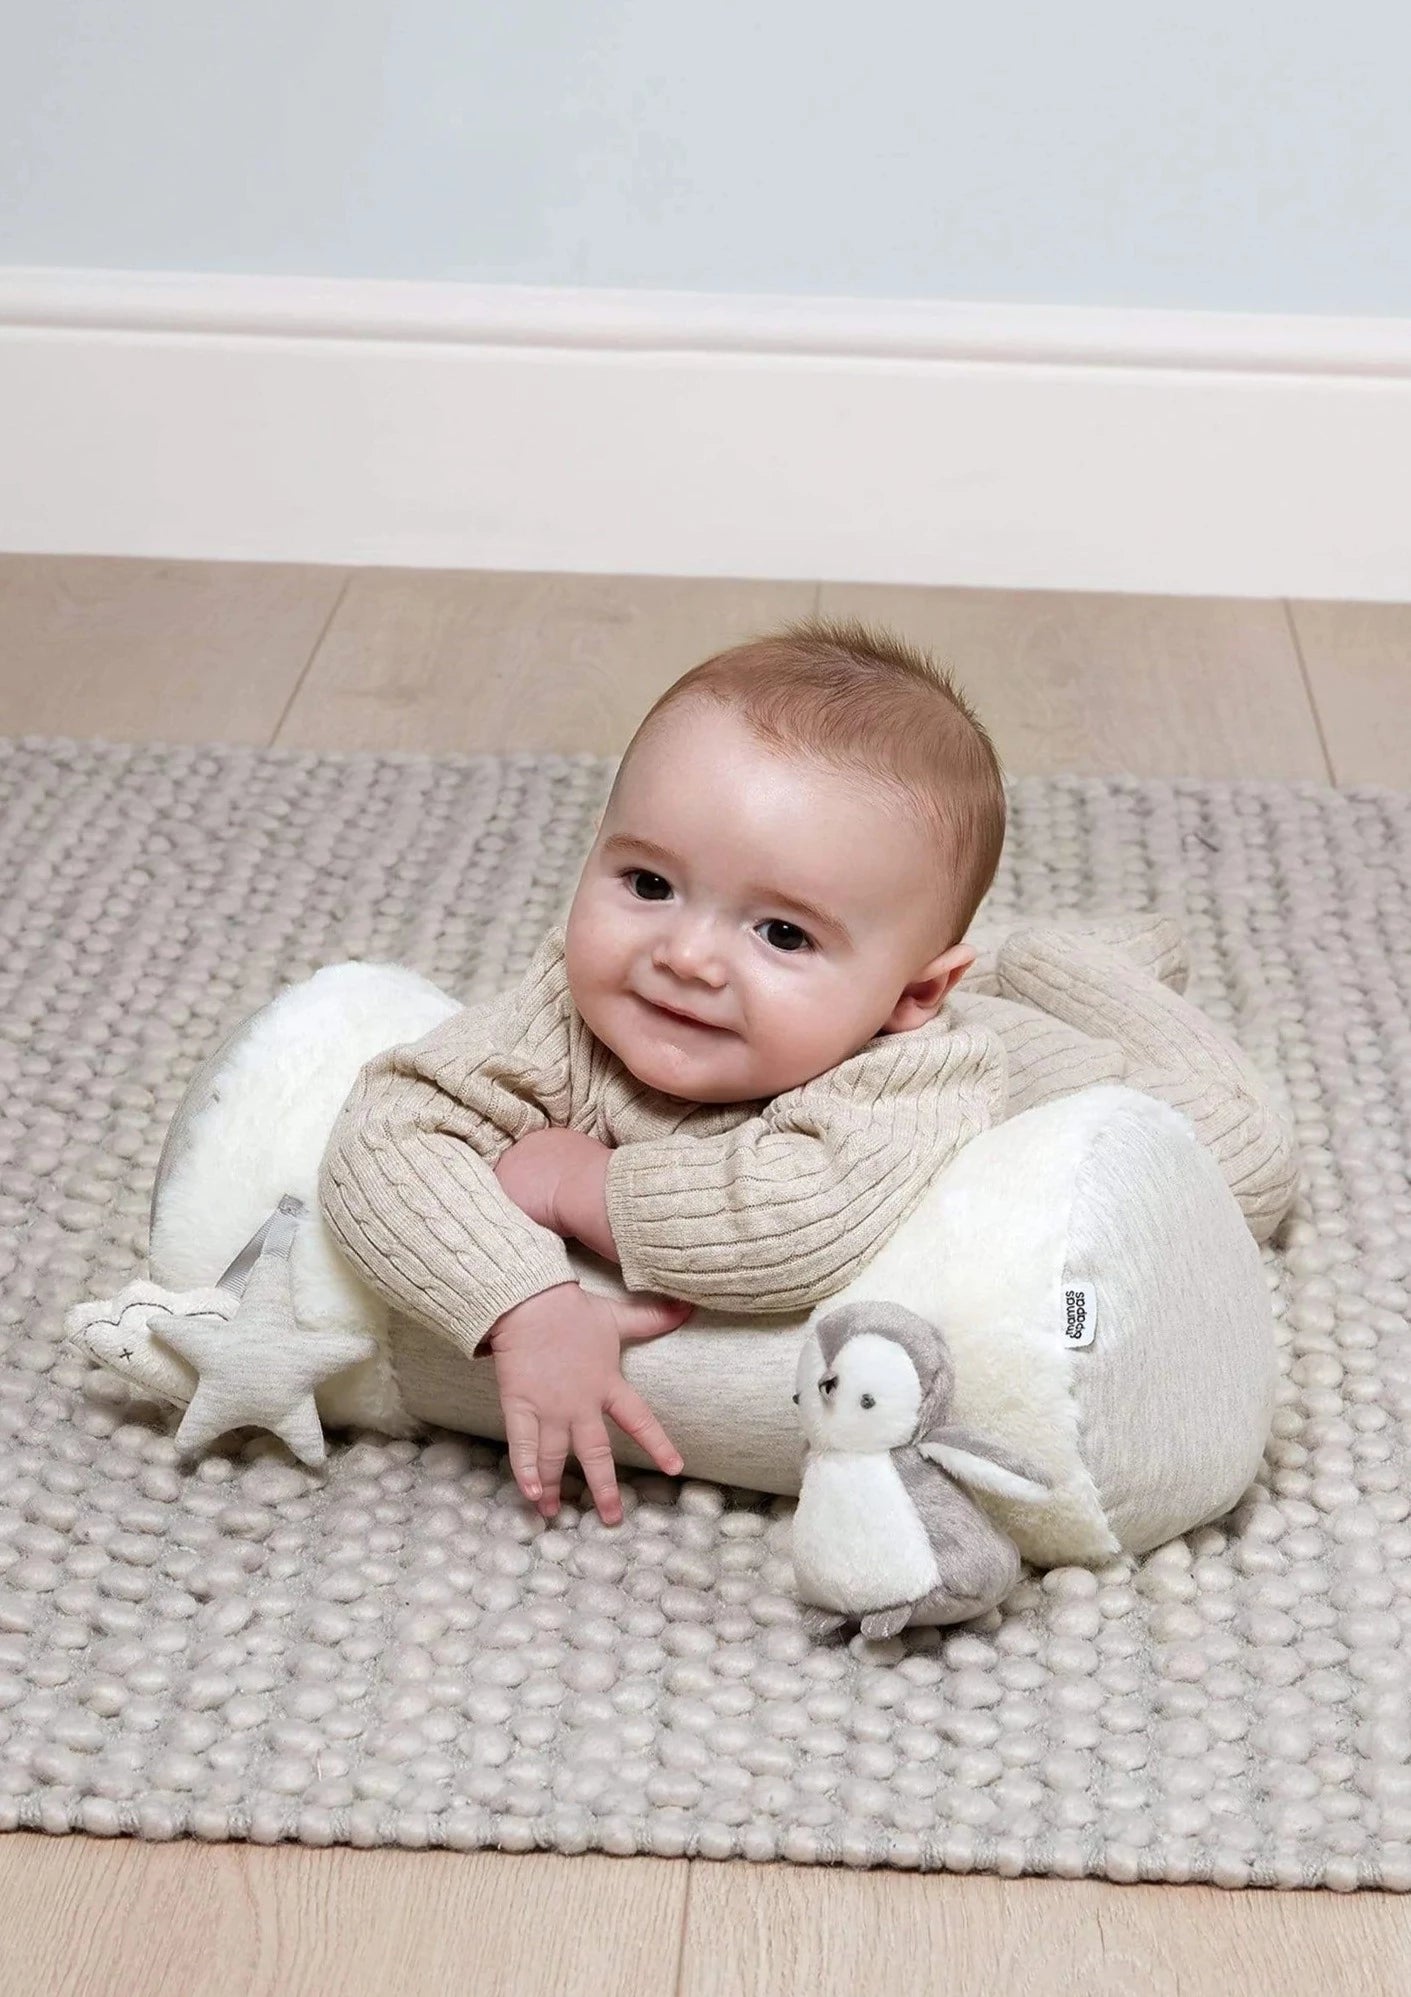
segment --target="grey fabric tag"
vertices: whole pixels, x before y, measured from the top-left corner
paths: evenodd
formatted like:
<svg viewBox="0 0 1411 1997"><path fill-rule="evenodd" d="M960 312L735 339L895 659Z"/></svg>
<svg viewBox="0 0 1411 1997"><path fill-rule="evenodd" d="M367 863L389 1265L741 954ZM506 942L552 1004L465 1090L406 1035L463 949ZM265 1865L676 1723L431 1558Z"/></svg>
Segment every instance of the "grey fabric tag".
<svg viewBox="0 0 1411 1997"><path fill-rule="evenodd" d="M287 1254L292 1243L298 1219L306 1210L305 1203L295 1195L284 1195L278 1206L246 1244L219 1278L215 1287L241 1294L250 1271L265 1251Z"/></svg>

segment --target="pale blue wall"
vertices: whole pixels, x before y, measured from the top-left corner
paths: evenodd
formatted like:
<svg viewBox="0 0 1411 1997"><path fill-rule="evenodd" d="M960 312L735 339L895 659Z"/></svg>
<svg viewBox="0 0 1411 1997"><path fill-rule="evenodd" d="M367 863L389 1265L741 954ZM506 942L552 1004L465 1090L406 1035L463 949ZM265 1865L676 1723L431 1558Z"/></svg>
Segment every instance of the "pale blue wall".
<svg viewBox="0 0 1411 1997"><path fill-rule="evenodd" d="M972 0L465 0L0 0L0 262L636 287L1411 315L1411 13L1401 0L1314 6L1295 0Z"/></svg>

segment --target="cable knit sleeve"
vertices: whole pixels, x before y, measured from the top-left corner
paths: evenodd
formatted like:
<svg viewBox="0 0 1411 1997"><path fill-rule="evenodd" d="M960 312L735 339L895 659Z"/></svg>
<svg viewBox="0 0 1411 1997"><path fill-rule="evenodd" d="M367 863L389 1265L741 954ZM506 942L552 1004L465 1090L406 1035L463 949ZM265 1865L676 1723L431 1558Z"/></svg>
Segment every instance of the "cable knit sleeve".
<svg viewBox="0 0 1411 1997"><path fill-rule="evenodd" d="M882 1037L826 1074L774 1099L762 1112L722 1134L677 1136L620 1145L609 1159L605 1183L607 1210L625 1284L725 1311L765 1313L805 1309L835 1293L870 1259L916 1206L938 1172L960 1147L1006 1114L1007 1067L1003 1044L990 1029L933 1023L930 1027Z"/></svg>
<svg viewBox="0 0 1411 1997"><path fill-rule="evenodd" d="M558 1088L556 1042L548 1014L526 1005L523 990L462 1010L415 1043L386 1050L364 1066L341 1110L321 1160L318 1191L321 1209L341 1251L363 1279L399 1309L438 1330L469 1357L476 1357L495 1321L517 1302L574 1278L562 1240L518 1210L494 1178L493 1166L516 1139L551 1123L541 1103Z"/></svg>

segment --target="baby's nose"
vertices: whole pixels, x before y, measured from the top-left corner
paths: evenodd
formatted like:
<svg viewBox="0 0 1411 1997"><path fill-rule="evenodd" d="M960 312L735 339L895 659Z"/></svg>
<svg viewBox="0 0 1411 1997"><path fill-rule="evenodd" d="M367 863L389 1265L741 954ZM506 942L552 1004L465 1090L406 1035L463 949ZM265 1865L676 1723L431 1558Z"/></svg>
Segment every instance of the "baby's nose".
<svg viewBox="0 0 1411 1997"><path fill-rule="evenodd" d="M715 928L708 918L703 916L692 922L684 917L675 923L660 946L660 953L665 964L718 983L723 975L720 946Z"/></svg>

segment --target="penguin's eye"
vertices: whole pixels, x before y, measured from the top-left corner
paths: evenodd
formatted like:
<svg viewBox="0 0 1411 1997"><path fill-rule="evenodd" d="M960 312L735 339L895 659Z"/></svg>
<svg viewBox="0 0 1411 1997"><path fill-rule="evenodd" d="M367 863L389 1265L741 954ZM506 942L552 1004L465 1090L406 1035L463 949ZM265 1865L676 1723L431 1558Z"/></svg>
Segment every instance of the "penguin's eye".
<svg viewBox="0 0 1411 1997"><path fill-rule="evenodd" d="M865 1408L871 1409L875 1404L875 1398L870 1394L864 1393L861 1397L860 1405Z"/></svg>
<svg viewBox="0 0 1411 1997"><path fill-rule="evenodd" d="M798 1392L795 1392L791 1397L793 1403L797 1405L800 1397Z"/></svg>

